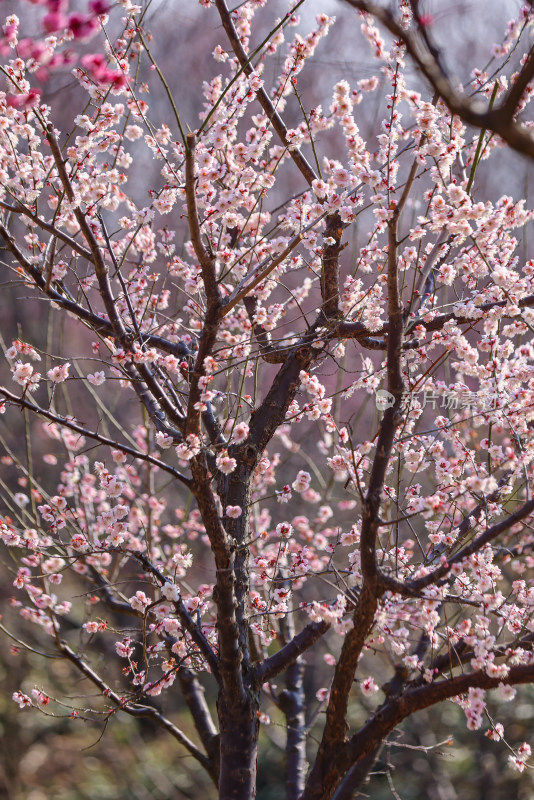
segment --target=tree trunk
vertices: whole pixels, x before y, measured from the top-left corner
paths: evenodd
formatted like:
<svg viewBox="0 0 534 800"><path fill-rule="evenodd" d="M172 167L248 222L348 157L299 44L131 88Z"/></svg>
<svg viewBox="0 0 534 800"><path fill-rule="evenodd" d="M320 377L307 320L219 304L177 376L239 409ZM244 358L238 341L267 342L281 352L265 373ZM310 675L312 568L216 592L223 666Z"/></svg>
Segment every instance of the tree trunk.
<svg viewBox="0 0 534 800"><path fill-rule="evenodd" d="M218 712L220 728L220 761L219 800L253 800L256 793L257 759L259 724L257 713L259 706L258 694L249 690L247 693L248 701L244 706L230 700L220 699L218 705Z"/></svg>

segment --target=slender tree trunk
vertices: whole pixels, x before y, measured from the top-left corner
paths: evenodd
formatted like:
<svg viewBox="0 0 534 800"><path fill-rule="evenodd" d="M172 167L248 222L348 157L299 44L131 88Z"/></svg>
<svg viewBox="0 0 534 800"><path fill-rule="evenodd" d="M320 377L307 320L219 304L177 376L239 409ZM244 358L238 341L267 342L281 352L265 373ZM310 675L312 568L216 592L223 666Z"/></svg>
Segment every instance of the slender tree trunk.
<svg viewBox="0 0 534 800"><path fill-rule="evenodd" d="M220 761L219 800L253 800L256 794L258 737L259 733L259 687L256 682L249 646L248 598L249 594L249 549L246 545L250 535L249 527L251 482L255 460L255 454L250 458L230 446L229 452L238 457L238 468L228 477L220 475L218 487L223 509L228 505L240 506L242 513L237 519L224 517L224 525L228 535L235 544L232 561L229 565L233 575L236 633L234 660L240 665L241 689L230 685L222 687L218 702L218 709L220 736ZM227 668L221 663L221 669Z"/></svg>
<svg viewBox="0 0 534 800"><path fill-rule="evenodd" d="M287 758L286 791L286 800L298 800L305 786L307 761L306 760L306 740L305 697L303 685L303 677L305 666L302 659L297 659L287 672L286 681L287 688L280 694L280 705L286 716L287 732L287 744L286 748Z"/></svg>
<svg viewBox="0 0 534 800"><path fill-rule="evenodd" d="M253 800L256 793L257 761L257 753L259 729L259 721L256 713L259 708L259 694L250 690L247 693L247 702L241 706L231 700L219 699L218 710L220 729L220 761L219 800Z"/></svg>

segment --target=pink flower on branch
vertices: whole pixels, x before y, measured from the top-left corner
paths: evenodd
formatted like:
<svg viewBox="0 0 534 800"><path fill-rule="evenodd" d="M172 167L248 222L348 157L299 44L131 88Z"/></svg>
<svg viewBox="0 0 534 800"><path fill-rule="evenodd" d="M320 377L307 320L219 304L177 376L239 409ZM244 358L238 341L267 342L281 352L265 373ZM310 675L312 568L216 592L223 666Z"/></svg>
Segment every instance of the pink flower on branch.
<svg viewBox="0 0 534 800"><path fill-rule="evenodd" d="M216 463L217 467L223 474L227 475L231 473L236 469L237 463L236 459L229 457L227 452L224 451L218 455L216 459Z"/></svg>
<svg viewBox="0 0 534 800"><path fill-rule="evenodd" d="M6 94L6 103L9 107L24 111L32 108L39 103L42 92L40 89L32 89L26 93L14 94Z"/></svg>
<svg viewBox="0 0 534 800"><path fill-rule="evenodd" d="M67 378L69 373L70 363L66 362L47 371L47 376L52 382L57 383L64 382Z"/></svg>
<svg viewBox="0 0 534 800"><path fill-rule="evenodd" d="M94 373L87 375L87 379L92 385L96 386L100 386L105 382L106 378L104 371L98 371Z"/></svg>
<svg viewBox="0 0 534 800"><path fill-rule="evenodd" d="M123 72L110 68L108 63L108 59L100 53L82 55L81 62L82 66L86 69L87 73L97 84L105 86L107 85L111 86L115 89L121 89L128 85L128 78ZM130 126L130 131L135 127L136 126ZM128 138L132 138L130 133Z"/></svg>
<svg viewBox="0 0 534 800"><path fill-rule="evenodd" d="M13 693L12 697L13 701L17 703L21 709L32 705L31 698L27 695L19 691Z"/></svg>
<svg viewBox="0 0 534 800"><path fill-rule="evenodd" d="M360 684L362 693L366 696L370 696L376 693L380 689L375 682L373 677L369 677L362 680Z"/></svg>

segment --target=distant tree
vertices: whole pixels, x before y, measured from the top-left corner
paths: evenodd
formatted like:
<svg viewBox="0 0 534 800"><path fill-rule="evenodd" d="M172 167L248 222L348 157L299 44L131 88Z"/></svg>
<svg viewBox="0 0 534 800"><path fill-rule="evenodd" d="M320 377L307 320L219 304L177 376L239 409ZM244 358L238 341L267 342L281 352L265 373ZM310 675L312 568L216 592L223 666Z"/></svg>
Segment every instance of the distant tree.
<svg viewBox="0 0 534 800"><path fill-rule="evenodd" d="M522 198L479 196L478 175L507 148L534 156L528 105L533 89L534 53L523 49L534 24L530 3L522 8L487 65L462 89L450 76L432 36L433 19L413 0L383 6L358 0L339 2L339 23L369 42L377 73L351 84L333 74L333 97L311 107L299 90L299 74L335 21L325 14L310 18L308 0L294 1L261 42L252 37L253 17L267 0L244 0L231 11L224 0L201 0L208 26L222 25L225 36L212 53L220 73L202 85L177 53L172 77L160 68L164 55L146 25L147 4L91 2L86 13L68 11L68 2L46 1L42 35L22 38L15 15L3 27L4 89L0 94L0 231L6 251L1 269L16 306L20 335L6 339L1 409L7 426L1 539L16 591L10 605L41 630L41 651L70 661L91 691L78 703L24 686L13 697L19 705L106 722L120 713L153 719L209 773L223 800L255 797L259 729L273 717L286 720L286 791L288 800L339 800L356 795L385 741L405 718L449 699L461 705L471 730L486 726L489 739L504 739L503 727L484 711L490 689L512 701L516 685L534 683L533 630L534 269L521 238L534 215ZM73 68L87 103L63 132L55 126L63 95L45 105L35 82L73 63L77 42L98 34ZM194 742L164 711L164 697L181 693L197 733ZM184 88L205 98L200 122L181 118L178 98ZM360 126L384 89L384 115L371 143L363 141ZM34 296L51 308L47 336L24 335L35 312ZM524 770L531 746L507 741L512 768ZM282 69L272 86L265 85L264 68L280 52ZM310 690L305 667L316 658L325 683ZM151 115L153 95L169 103L166 124ZM18 647L28 646L17 626L1 625ZM353 707L363 704L369 713L364 725L354 726ZM147 153L160 169L149 187ZM203 695L209 684L218 699L214 710ZM405 70L405 58L417 67L416 86ZM374 20L394 36L385 42Z"/></svg>

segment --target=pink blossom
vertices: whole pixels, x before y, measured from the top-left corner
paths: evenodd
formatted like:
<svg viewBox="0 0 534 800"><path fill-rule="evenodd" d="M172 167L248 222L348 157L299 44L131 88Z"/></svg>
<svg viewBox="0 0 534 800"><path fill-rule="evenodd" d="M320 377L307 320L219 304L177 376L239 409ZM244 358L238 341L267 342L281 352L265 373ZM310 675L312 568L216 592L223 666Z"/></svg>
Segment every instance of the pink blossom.
<svg viewBox="0 0 534 800"><path fill-rule="evenodd" d="M13 693L12 697L13 701L17 703L21 709L31 705L31 699L27 695L18 691Z"/></svg>
<svg viewBox="0 0 534 800"><path fill-rule="evenodd" d="M89 621L85 623L82 626L88 633L93 634L99 631L99 623L95 621Z"/></svg>
<svg viewBox="0 0 534 800"><path fill-rule="evenodd" d="M180 599L180 592L179 587L175 584L169 583L165 583L162 589L162 595L167 599L173 602L178 602Z"/></svg>
<svg viewBox="0 0 534 800"><path fill-rule="evenodd" d="M96 15L100 16L108 13L112 5L106 0L90 0L88 5L90 10Z"/></svg>
<svg viewBox="0 0 534 800"><path fill-rule="evenodd" d="M71 546L74 550L79 552L83 552L89 549L88 542L82 534L74 534L71 540Z"/></svg>
<svg viewBox="0 0 534 800"><path fill-rule="evenodd" d="M135 610L143 613L148 606L151 602L149 598L141 591L137 591L133 596L129 598L129 602L132 608Z"/></svg>
<svg viewBox="0 0 534 800"><path fill-rule="evenodd" d="M63 364L48 370L47 375L50 380L55 383L59 383L65 381L68 376L70 364L68 361Z"/></svg>
<svg viewBox="0 0 534 800"><path fill-rule="evenodd" d="M494 741L499 741L503 739L504 733L504 726L500 723L496 723L493 728L488 729L485 733L487 737Z"/></svg>
<svg viewBox="0 0 534 800"><path fill-rule="evenodd" d="M239 518L242 514L242 510L241 506L235 505L227 505L225 511L226 516L233 519Z"/></svg>
<svg viewBox="0 0 534 800"><path fill-rule="evenodd" d="M159 447L163 449L167 449L171 447L173 443L173 438L167 434L163 432L158 432L156 435L156 441Z"/></svg>
<svg viewBox="0 0 534 800"><path fill-rule="evenodd" d="M108 69L108 60L103 54L99 53L93 54L85 54L81 59L82 66L86 68L91 77L98 82L102 80L107 73Z"/></svg>
<svg viewBox="0 0 534 800"><path fill-rule="evenodd" d="M115 642L115 649L117 653L121 657L128 658L134 653L134 648L131 644L131 640L129 638L123 639L125 640Z"/></svg>
<svg viewBox="0 0 534 800"><path fill-rule="evenodd" d="M92 385L96 386L100 386L105 382L106 378L104 371L99 371L87 375L87 379Z"/></svg>
<svg viewBox="0 0 534 800"><path fill-rule="evenodd" d="M246 440L249 434L249 426L244 422L239 422L234 428L232 438L233 441L238 444Z"/></svg>
<svg viewBox="0 0 534 800"><path fill-rule="evenodd" d="M530 746L527 742L523 742L523 743L519 748L517 752L518 756L525 760L529 758L530 757L532 752Z"/></svg>
<svg viewBox="0 0 534 800"><path fill-rule="evenodd" d="M32 689L32 695L35 699L39 705L44 706L48 705L50 701L50 697L37 689Z"/></svg>
<svg viewBox="0 0 534 800"><path fill-rule="evenodd" d="M293 527L290 523L284 522L276 525L276 534L282 538L288 538L293 531Z"/></svg>
<svg viewBox="0 0 534 800"><path fill-rule="evenodd" d="M54 33L57 31L64 30L68 24L67 16L63 13L58 11L52 11L44 16L42 20L43 28L49 33Z"/></svg>
<svg viewBox="0 0 534 800"><path fill-rule="evenodd" d="M6 95L6 104L10 107L22 110L27 110L38 104L40 100L41 93L41 89L31 89L28 93L10 94Z"/></svg>
<svg viewBox="0 0 534 800"><path fill-rule="evenodd" d="M19 28L19 21L16 16L12 15L6 19L6 24L3 26L2 31L7 41L10 45L15 46L17 42L17 36Z"/></svg>
<svg viewBox="0 0 534 800"><path fill-rule="evenodd" d="M128 125L125 129L124 134L129 141L134 141L140 138L143 134L143 130L140 126L136 125Z"/></svg>
<svg viewBox="0 0 534 800"><path fill-rule="evenodd" d="M526 766L524 760L518 757L513 755L509 755L508 760L509 766L519 772L523 772Z"/></svg>
<svg viewBox="0 0 534 800"><path fill-rule="evenodd" d="M361 689L362 693L366 696L370 696L377 692L379 689L378 685L375 682L373 677L370 676L360 682Z"/></svg>
<svg viewBox="0 0 534 800"><path fill-rule="evenodd" d="M47 6L50 12L67 11L69 4L69 0L29 0L32 2Z"/></svg>
<svg viewBox="0 0 534 800"><path fill-rule="evenodd" d="M433 24L434 20L434 18L432 14L423 14L419 16L418 20L419 24L423 27L427 27Z"/></svg>
<svg viewBox="0 0 534 800"><path fill-rule="evenodd" d="M176 447L176 452L179 458L188 461L200 452L201 448L201 442L199 437L195 434L189 434L184 442L180 444Z"/></svg>
<svg viewBox="0 0 534 800"><path fill-rule="evenodd" d="M509 684L500 683L498 688L501 699L507 702L511 701L515 698L517 691L514 687Z"/></svg>
<svg viewBox="0 0 534 800"><path fill-rule="evenodd" d="M296 478L292 484L292 488L299 493L304 492L308 490L311 479L311 474L305 471L301 470L298 473Z"/></svg>
<svg viewBox="0 0 534 800"><path fill-rule="evenodd" d="M6 353L6 357L10 360L13 360L17 354L22 354L28 356L30 359L40 361L41 357L40 355L33 346L19 339L12 341L12 345Z"/></svg>
<svg viewBox="0 0 534 800"><path fill-rule="evenodd" d="M223 62L227 60L228 59L228 55L223 49L220 45L217 45L214 50L213 52L213 56L216 61Z"/></svg>
<svg viewBox="0 0 534 800"><path fill-rule="evenodd" d="M18 361L12 368L12 378L17 383L30 391L35 391L37 388L41 377L40 373L35 373L33 369L32 365Z"/></svg>
<svg viewBox="0 0 534 800"><path fill-rule="evenodd" d="M237 466L237 462L234 458L230 457L226 451L224 451L216 457L216 464L218 468L223 474L227 475L233 472Z"/></svg>
<svg viewBox="0 0 534 800"><path fill-rule="evenodd" d="M67 24L75 39L86 39L91 37L95 33L99 26L99 22L94 16L77 13L73 13L68 19Z"/></svg>
<svg viewBox="0 0 534 800"><path fill-rule="evenodd" d="M280 503L287 503L291 500L292 496L291 488L289 485L285 485L281 491L276 491L277 501Z"/></svg>

